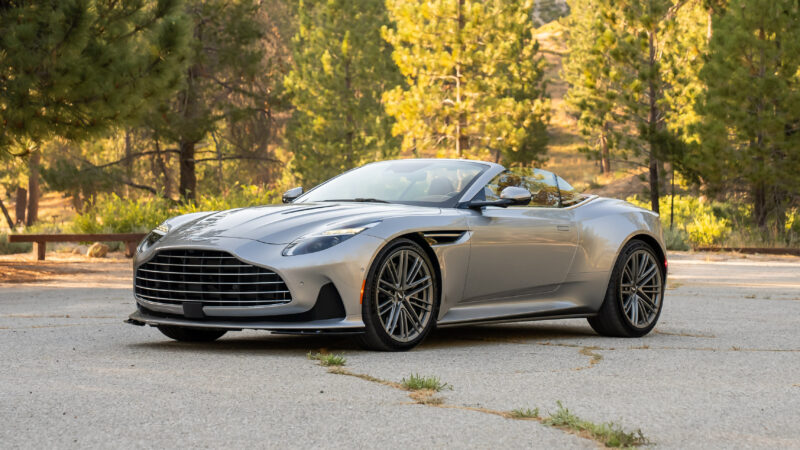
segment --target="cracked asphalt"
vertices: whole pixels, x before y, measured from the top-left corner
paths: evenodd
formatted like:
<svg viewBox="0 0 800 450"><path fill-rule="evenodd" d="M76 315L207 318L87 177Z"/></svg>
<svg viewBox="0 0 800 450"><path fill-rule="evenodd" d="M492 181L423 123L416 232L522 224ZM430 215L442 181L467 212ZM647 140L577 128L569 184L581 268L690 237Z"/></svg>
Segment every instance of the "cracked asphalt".
<svg viewBox="0 0 800 450"><path fill-rule="evenodd" d="M582 418L599 423L613 420L629 431L639 429L657 448L800 448L800 258L683 254L670 255L670 273L665 308L655 332L640 340L596 337L584 319L440 329L416 350L405 353L365 353L343 338L291 337L255 332L230 333L216 343L195 345L172 342L153 329L129 326L121 322L133 309L129 262L78 263L70 274L51 274L36 282L0 284L0 444L3 448L244 447L479 447L596 448L598 443L531 421L518 421L459 407L507 410L538 407L545 416L560 402ZM413 404L406 392L350 376L332 374L306 358L307 351L343 352L349 370L396 382L412 374L436 375L453 387L440 395L449 408Z"/></svg>

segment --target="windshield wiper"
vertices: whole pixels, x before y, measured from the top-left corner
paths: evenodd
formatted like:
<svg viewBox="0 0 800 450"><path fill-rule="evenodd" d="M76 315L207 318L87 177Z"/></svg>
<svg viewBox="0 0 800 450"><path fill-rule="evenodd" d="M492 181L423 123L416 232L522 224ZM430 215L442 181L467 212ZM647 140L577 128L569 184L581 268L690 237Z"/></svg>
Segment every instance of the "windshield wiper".
<svg viewBox="0 0 800 450"><path fill-rule="evenodd" d="M327 199L322 202L366 202L387 203L391 203L388 201L379 199L371 198L353 198L349 199Z"/></svg>

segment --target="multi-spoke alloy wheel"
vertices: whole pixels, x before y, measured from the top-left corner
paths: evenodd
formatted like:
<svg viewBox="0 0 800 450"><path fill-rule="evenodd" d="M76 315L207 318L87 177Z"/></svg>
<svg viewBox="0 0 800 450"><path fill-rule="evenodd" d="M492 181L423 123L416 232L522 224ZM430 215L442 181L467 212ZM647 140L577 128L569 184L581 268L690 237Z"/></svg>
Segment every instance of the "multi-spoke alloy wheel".
<svg viewBox="0 0 800 450"><path fill-rule="evenodd" d="M379 271L377 288L374 293L379 318L384 330L392 337L401 342L409 342L420 335L431 318L433 299L433 278L430 270L422 256L413 249L402 248L391 254L384 262Z"/></svg>
<svg viewBox="0 0 800 450"><path fill-rule="evenodd" d="M411 348L421 342L433 326L438 308L436 275L430 260L423 249L413 241L401 239L390 244L379 254L366 282L363 300L363 315L367 331L360 341L369 348L385 350L405 350Z"/></svg>
<svg viewBox="0 0 800 450"><path fill-rule="evenodd" d="M600 334L608 336L637 337L647 334L655 325L660 315L663 304L664 262L647 243L634 239L623 248L613 270L603 305L597 315L588 319L592 328Z"/></svg>
<svg viewBox="0 0 800 450"><path fill-rule="evenodd" d="M656 318L660 308L662 289L662 277L659 269L660 267L650 251L643 250L637 250L629 256L622 272L619 292L624 314L632 326L639 328L644 328L650 325Z"/></svg>

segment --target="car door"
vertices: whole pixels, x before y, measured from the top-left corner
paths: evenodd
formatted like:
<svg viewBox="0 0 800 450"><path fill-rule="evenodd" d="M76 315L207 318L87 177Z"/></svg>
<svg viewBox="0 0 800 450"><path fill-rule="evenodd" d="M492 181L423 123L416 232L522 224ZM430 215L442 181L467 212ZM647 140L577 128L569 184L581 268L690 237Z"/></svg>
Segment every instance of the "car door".
<svg viewBox="0 0 800 450"><path fill-rule="evenodd" d="M554 174L536 169L535 173L519 177L508 172L501 174L488 184L483 193L489 201L505 187L515 185L528 188L532 193L532 201L529 206L504 208L487 206L480 211L472 211L468 219L468 225L472 233L468 274L463 298L465 302L474 302L483 300L533 297L557 289L564 281L570 269L577 247L578 233L572 210L560 207L557 185Z"/></svg>

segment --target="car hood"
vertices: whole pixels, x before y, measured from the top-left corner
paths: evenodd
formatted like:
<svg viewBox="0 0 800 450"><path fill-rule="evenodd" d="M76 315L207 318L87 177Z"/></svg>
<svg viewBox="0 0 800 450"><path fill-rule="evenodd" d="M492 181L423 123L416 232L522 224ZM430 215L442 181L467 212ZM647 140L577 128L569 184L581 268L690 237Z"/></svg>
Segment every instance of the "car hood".
<svg viewBox="0 0 800 450"><path fill-rule="evenodd" d="M168 233L169 240L204 240L222 237L251 239L270 244L287 244L306 234L336 227L401 216L441 214L441 210L437 208L392 204L357 203L345 202L329 203L306 203L282 205L272 205L235 209L211 213L200 218L180 226Z"/></svg>

